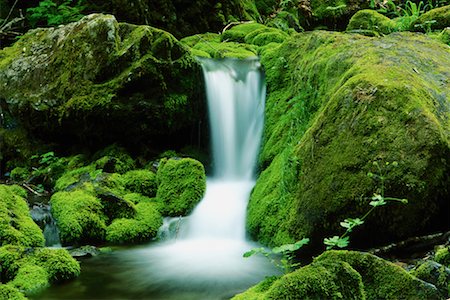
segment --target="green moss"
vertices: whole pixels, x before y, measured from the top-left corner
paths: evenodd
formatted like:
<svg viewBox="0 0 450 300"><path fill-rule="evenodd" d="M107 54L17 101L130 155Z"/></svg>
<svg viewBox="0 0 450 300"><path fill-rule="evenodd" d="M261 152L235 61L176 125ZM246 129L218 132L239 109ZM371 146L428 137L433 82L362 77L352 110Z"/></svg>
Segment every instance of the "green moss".
<svg viewBox="0 0 450 300"><path fill-rule="evenodd" d="M117 218L131 218L135 216L136 212L135 207L133 203L118 195L113 192L106 190L101 189L103 188L96 188L95 190L97 199L98 197L101 201L103 213L108 217L108 223Z"/></svg>
<svg viewBox="0 0 450 300"><path fill-rule="evenodd" d="M450 268L450 251L449 246L446 247L438 248L436 251L434 259L437 262Z"/></svg>
<svg viewBox="0 0 450 300"><path fill-rule="evenodd" d="M450 5L446 5L448 6L439 7L431 10L419 16L417 20L411 24L411 30L416 31L438 30L442 30L446 28L446 27L450 27Z"/></svg>
<svg viewBox="0 0 450 300"><path fill-rule="evenodd" d="M17 187L12 187L4 185L0 185L0 246L7 244L20 245L28 247L36 247L44 245L44 238L42 232L36 223L31 218L27 202L17 192Z"/></svg>
<svg viewBox="0 0 450 300"><path fill-rule="evenodd" d="M26 300L27 298L16 288L10 284L4 284L0 283L0 299L17 300Z"/></svg>
<svg viewBox="0 0 450 300"><path fill-rule="evenodd" d="M234 26L227 30L223 32L223 33L220 37L222 42L227 42L246 43L246 36L250 33L256 30L264 30L268 28L265 25L254 22L250 22L252 23L241 24Z"/></svg>
<svg viewBox="0 0 450 300"><path fill-rule="evenodd" d="M206 177L204 168L202 164L194 159L186 158L176 159L162 160L158 169L157 176L158 185L157 196L163 203L162 211L163 215L174 216L186 215L191 212L195 205L200 201L204 194L206 187Z"/></svg>
<svg viewBox="0 0 450 300"><path fill-rule="evenodd" d="M64 244L73 244L103 241L106 229L106 217L103 212L103 207L100 200L88 191L78 190L69 192L59 192L54 194L51 199L52 209L52 213L56 220L60 233L61 242Z"/></svg>
<svg viewBox="0 0 450 300"><path fill-rule="evenodd" d="M48 274L46 270L39 266L31 264L25 264L19 269L17 274L13 281L9 283L21 291L23 291L27 294L35 294L41 291L49 286Z"/></svg>
<svg viewBox="0 0 450 300"><path fill-rule="evenodd" d="M314 262L332 262L341 261L347 263L361 275L363 285L368 300L373 299L397 299L401 298L406 299L439 299L436 289L411 275L399 266L368 253L352 251L328 251L316 258Z"/></svg>
<svg viewBox="0 0 450 300"><path fill-rule="evenodd" d="M439 32L438 39L442 42L450 46L450 28L445 28L440 34Z"/></svg>
<svg viewBox="0 0 450 300"><path fill-rule="evenodd" d="M409 33L396 33L380 38L371 38L355 35L316 31L296 35L278 46L261 48L261 61L265 68L268 87L265 127L260 162L262 172L252 193L248 208L248 229L254 237L270 245L279 245L307 237L311 237L312 247L320 248L324 237L336 235L343 230L338 223L346 218L360 216L370 209L367 198L377 191L380 184L366 176L367 172L375 172L372 161L399 161L398 167L389 171L386 178L386 196L409 199L409 205L391 204L375 212L360 229L352 234L352 244L368 247L368 243L383 243L408 237L420 232L443 226L443 213L449 206L441 199L446 199L448 180L450 147L449 134L448 86L441 84L450 66L447 46L421 35ZM367 242L366 235L372 236Z"/></svg>
<svg viewBox="0 0 450 300"><path fill-rule="evenodd" d="M95 154L94 157L98 157L97 161L94 164L96 168L101 169L105 172L110 173L117 173L122 174L128 171L132 170L136 168L136 164L134 160L127 152L124 148L118 146L113 144Z"/></svg>
<svg viewBox="0 0 450 300"><path fill-rule="evenodd" d="M1 268L0 270L1 274L2 282L7 282L14 279L21 265L21 261L24 256L24 248L20 246L7 245L0 247L0 256Z"/></svg>
<svg viewBox="0 0 450 300"><path fill-rule="evenodd" d="M124 196L124 200L125 199L130 202L136 204L143 202L152 202L156 201L156 198L150 198L141 194L137 193L129 193Z"/></svg>
<svg viewBox="0 0 450 300"><path fill-rule="evenodd" d="M156 182L156 174L149 170L134 170L126 173L122 175L122 179L124 186L128 191L141 194L150 197L156 196L157 185Z"/></svg>
<svg viewBox="0 0 450 300"><path fill-rule="evenodd" d="M73 258L71 256L67 250L63 249L42 248L36 249L32 257L35 264L42 267L46 270L48 274L48 278L51 283L57 283L62 282L73 279L80 275L80 264Z"/></svg>
<svg viewBox="0 0 450 300"><path fill-rule="evenodd" d="M387 17L381 14L374 10L367 10L361 10L352 16L347 27L347 31L355 31L357 32L361 30L366 31L373 31L384 34L388 34L397 31L397 27L396 23Z"/></svg>
<svg viewBox="0 0 450 300"><path fill-rule="evenodd" d="M82 183L90 181L92 178L91 176L96 174L96 168L92 165L79 168L65 172L65 173L55 181L54 191L59 191L70 190L74 188L79 187Z"/></svg>
<svg viewBox="0 0 450 300"><path fill-rule="evenodd" d="M137 213L135 219L126 219L124 218L116 219L108 226L107 230L106 241L117 244L134 243L146 242L155 237L159 228L162 224L162 217L153 203L142 202L136 205L136 209Z"/></svg>
<svg viewBox="0 0 450 300"><path fill-rule="evenodd" d="M450 291L447 289L450 285L450 269L449 269L442 265L432 261L424 261L419 264L416 268L411 271L412 275L424 281L434 285L439 291L444 299L448 298Z"/></svg>

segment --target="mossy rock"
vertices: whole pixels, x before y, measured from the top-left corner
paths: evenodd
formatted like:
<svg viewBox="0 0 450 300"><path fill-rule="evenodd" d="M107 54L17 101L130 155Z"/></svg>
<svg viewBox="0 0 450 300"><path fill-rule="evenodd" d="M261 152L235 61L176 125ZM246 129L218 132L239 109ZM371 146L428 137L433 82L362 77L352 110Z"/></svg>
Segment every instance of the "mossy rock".
<svg viewBox="0 0 450 300"><path fill-rule="evenodd" d="M267 280L234 297L235 300L258 299L365 299L369 300L382 299L440 299L435 287L420 280L411 275L401 268L387 261L367 253L352 251L328 251L319 256L310 264L284 276Z"/></svg>
<svg viewBox="0 0 450 300"><path fill-rule="evenodd" d="M199 162L190 158L183 158L179 159L163 159L161 162L157 172L157 179L158 183L157 198L161 200L162 204L162 214L166 216L179 216L189 214L197 203L202 199L206 188L206 177L203 165Z"/></svg>
<svg viewBox="0 0 450 300"><path fill-rule="evenodd" d="M136 168L136 162L124 148L113 144L101 150L94 154L96 160L94 164L97 169L101 169L105 172L110 173L117 173L122 174L128 171L130 171Z"/></svg>
<svg viewBox="0 0 450 300"><path fill-rule="evenodd" d="M64 249L36 248L26 248L18 246L7 245L0 248L0 258L2 262L1 274L2 278L2 282L13 288L17 289L21 292L30 295L36 294L51 284L49 283L60 283L77 277L80 273L80 265L75 259L71 257L68 251ZM14 294L12 289L5 289ZM14 297L5 299L16 299ZM18 299L22 299L17 294Z"/></svg>
<svg viewBox="0 0 450 300"><path fill-rule="evenodd" d="M88 190L82 190L81 189L68 192L56 192L51 198L51 210L60 231L60 239L63 244L68 244L93 243L103 241L106 233L106 224L107 218L103 211L103 206L100 200L96 197L94 193Z"/></svg>
<svg viewBox="0 0 450 300"><path fill-rule="evenodd" d="M436 8L429 11L419 16L417 20L411 24L411 31L422 31L424 32L428 30L442 30L450 26L450 4L445 6Z"/></svg>
<svg viewBox="0 0 450 300"><path fill-rule="evenodd" d="M42 232L38 225L33 221L30 215L28 206L26 201L23 197L23 189L17 186L0 185L0 246L8 244L25 246L28 247L35 247L44 246L44 237Z"/></svg>
<svg viewBox="0 0 450 300"><path fill-rule="evenodd" d="M443 265L433 261L428 260L420 263L411 272L412 275L418 278L435 286L439 290L440 294L443 299L448 299L450 291L449 289L450 285L450 269Z"/></svg>
<svg viewBox="0 0 450 300"><path fill-rule="evenodd" d="M447 247L442 247L437 249L434 258L434 260L439 263L450 268L450 246L445 246Z"/></svg>
<svg viewBox="0 0 450 300"><path fill-rule="evenodd" d="M311 0L310 2L300 7L300 11L306 19L314 25L321 25L333 30L345 28L351 16L360 10L369 8L370 1L362 0L364 1L352 0Z"/></svg>
<svg viewBox="0 0 450 300"><path fill-rule="evenodd" d="M360 31L372 31L384 34L388 34L397 31L397 26L395 22L387 17L381 14L374 10L365 9L367 10L361 10L354 14L351 18L348 25L346 30L349 31L359 32Z"/></svg>
<svg viewBox="0 0 450 300"><path fill-rule="evenodd" d="M55 28L35 29L26 34L12 46L0 50L0 99L15 120L32 136L39 137L47 143L53 142L62 144L66 147L77 145L96 147L116 142L131 146L147 143L150 139L156 146L177 135L180 146L189 142L189 131L204 114L203 92L200 67L188 50L168 32L149 26L138 26L119 22L111 15L92 14L77 22Z"/></svg>
<svg viewBox="0 0 450 300"><path fill-rule="evenodd" d="M156 174L149 170L142 169L140 170L136 170L130 171L122 175L122 179L125 189L131 192L135 193L139 193L145 196L152 197L156 196L157 187L156 178Z"/></svg>
<svg viewBox="0 0 450 300"><path fill-rule="evenodd" d="M449 210L448 195L450 164L449 86L445 79L450 68L449 47L422 35L411 33L394 33L381 38L371 38L358 35L317 31L294 35L279 46L262 48L261 61L265 69L268 88L265 126L260 162L262 172L251 195L248 207L247 228L253 237L268 245L282 245L307 237L311 238L311 249L323 249L323 238L339 234L342 230L339 224L345 219L361 216L369 210L370 197L380 189L380 182L368 177L367 172L378 173L373 161L381 165L385 174L385 196L409 199L409 204L392 203L377 210L367 218L366 223L352 233L352 245L366 247L448 228L445 213ZM385 163L398 161L397 167Z"/></svg>
<svg viewBox="0 0 450 300"><path fill-rule="evenodd" d="M16 288L10 284L6 284L0 283L0 299L17 300L26 300L27 298Z"/></svg>
<svg viewBox="0 0 450 300"><path fill-rule="evenodd" d="M237 42L221 41L221 35L208 33L209 34L196 35L184 38L180 41L190 47L191 54L199 57L214 58L228 58L226 57L234 58L243 59L251 57L255 57L257 54L257 48L251 45L243 44Z"/></svg>
<svg viewBox="0 0 450 300"><path fill-rule="evenodd" d="M156 237L159 228L162 224L162 217L154 203L143 202L136 205L136 217L132 219L122 218L115 219L107 229L106 240L111 243L117 244L136 243L146 242L155 237Z"/></svg>

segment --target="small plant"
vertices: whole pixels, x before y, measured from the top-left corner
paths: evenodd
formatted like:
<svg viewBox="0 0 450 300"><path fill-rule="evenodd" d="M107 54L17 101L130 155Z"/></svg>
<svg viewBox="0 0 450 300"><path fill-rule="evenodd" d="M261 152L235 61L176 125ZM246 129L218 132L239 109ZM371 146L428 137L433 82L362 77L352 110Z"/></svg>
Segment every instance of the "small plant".
<svg viewBox="0 0 450 300"><path fill-rule="evenodd" d="M242 255L247 258L253 255L257 254L261 254L265 256L271 263L282 270L286 274L290 272L294 269L300 265L294 261L294 253L298 250L305 245L309 243L309 238L304 238L292 244L286 244L272 249L268 249L261 247L252 249Z"/></svg>
<svg viewBox="0 0 450 300"><path fill-rule="evenodd" d="M327 251L336 247L340 248L344 248L348 246L349 242L349 235L355 227L359 226L363 224L365 219L373 212L375 208L386 205L390 201L395 201L400 202L405 204L408 203L408 199L402 199L391 197L385 197L385 183L386 177L379 163L376 161L372 164L377 167L378 173L374 173L370 172L366 175L369 177L380 182L379 193L374 193L369 204L373 207L367 212L362 217L353 219L349 217L339 224L347 230L340 236L335 236L328 238L324 238L324 243L327 247ZM393 163L386 162L384 167L390 166L395 167L399 166L397 162L391 162Z"/></svg>
<svg viewBox="0 0 450 300"><path fill-rule="evenodd" d="M38 7L28 8L27 11L27 17L33 27L41 25L53 26L67 23L77 21L83 17L82 11L86 8L83 5L83 0L43 0L45 1L40 1Z"/></svg>

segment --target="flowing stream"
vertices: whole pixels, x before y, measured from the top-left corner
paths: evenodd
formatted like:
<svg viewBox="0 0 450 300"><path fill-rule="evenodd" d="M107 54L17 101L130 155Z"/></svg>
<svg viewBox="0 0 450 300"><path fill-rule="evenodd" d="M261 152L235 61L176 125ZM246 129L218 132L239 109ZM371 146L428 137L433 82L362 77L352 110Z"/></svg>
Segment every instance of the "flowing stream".
<svg viewBox="0 0 450 300"><path fill-rule="evenodd" d="M207 93L213 153L213 174L208 178L205 197L188 218L170 220L178 227L176 236L162 242L115 252L90 259L85 262L82 274L72 285L78 284L78 289L85 289L84 294L76 293L68 294L67 285L54 294L47 292L42 299L141 299L227 299L274 273L273 267L262 257L243 258L243 253L259 245L247 241L245 229L246 208L249 196L255 182L255 168L262 135L264 114L265 90L264 78L257 59L240 60L230 59L217 60L201 59L207 89ZM64 298L55 298L62 293Z"/></svg>

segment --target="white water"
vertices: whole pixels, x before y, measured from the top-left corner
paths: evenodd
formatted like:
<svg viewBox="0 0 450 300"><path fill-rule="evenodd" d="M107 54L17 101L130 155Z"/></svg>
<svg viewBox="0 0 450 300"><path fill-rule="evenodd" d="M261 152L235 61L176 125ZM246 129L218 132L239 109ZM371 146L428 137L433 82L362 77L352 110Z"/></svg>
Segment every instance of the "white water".
<svg viewBox="0 0 450 300"><path fill-rule="evenodd" d="M213 176L208 178L206 192L203 200L195 209L190 217L183 219L177 238L149 248L138 250L129 257L134 261L136 254L148 262L151 267L147 272L139 270L140 274L145 273L142 279L142 284L150 280L161 289L167 288L179 294L186 293L176 299L190 299L186 294L194 290L197 294L191 299L199 299L198 292L203 293L203 299L222 299L245 289L263 279L265 275L273 273L272 267L261 257L243 258L243 253L257 246L246 239L245 228L246 208L250 193L255 183L254 173L263 127L265 92L264 78L257 60L223 60L201 59L207 90L213 153ZM147 265L139 261L133 270L142 269ZM140 283L133 277L133 285Z"/></svg>

